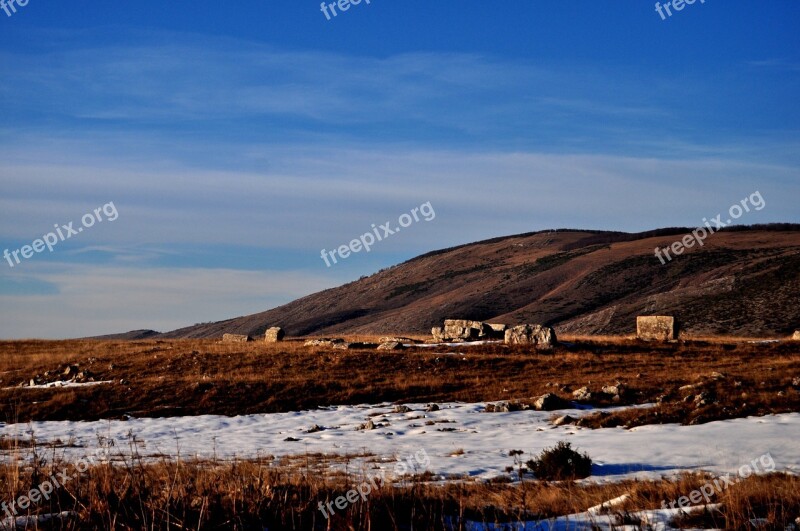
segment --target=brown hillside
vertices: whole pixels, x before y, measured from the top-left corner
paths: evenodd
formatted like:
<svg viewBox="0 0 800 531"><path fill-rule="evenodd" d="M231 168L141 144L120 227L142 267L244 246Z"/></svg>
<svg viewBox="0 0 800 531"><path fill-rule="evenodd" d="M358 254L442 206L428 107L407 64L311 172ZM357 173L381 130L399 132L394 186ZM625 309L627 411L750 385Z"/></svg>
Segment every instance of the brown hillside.
<svg viewBox="0 0 800 531"><path fill-rule="evenodd" d="M463 318L505 323L549 323L561 331L584 334L632 334L637 314L675 314L685 332L696 334L726 334L752 336L785 335L800 327L800 225L779 225L721 231L707 238L702 249L696 246L664 265L653 255L654 247L666 247L687 233L689 229L668 229L639 234L560 230L505 237L429 253L344 286L313 294L272 310L215 323L198 325L163 334L165 338L195 338L218 337L227 332L259 336L270 326L283 326L290 335L425 333L446 318Z"/></svg>

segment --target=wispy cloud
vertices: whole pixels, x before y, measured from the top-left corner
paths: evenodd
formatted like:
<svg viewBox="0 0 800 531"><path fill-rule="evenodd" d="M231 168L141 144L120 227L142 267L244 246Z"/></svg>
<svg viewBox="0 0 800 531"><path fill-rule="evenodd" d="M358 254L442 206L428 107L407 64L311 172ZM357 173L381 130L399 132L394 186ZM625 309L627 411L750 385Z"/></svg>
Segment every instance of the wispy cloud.
<svg viewBox="0 0 800 531"><path fill-rule="evenodd" d="M14 312L5 312L0 327L0 338L38 337L45 338L79 337L146 328L166 330L212 320L219 320L264 310L292 300L297 297L336 285L329 278L297 272L211 270L175 268L151 269L74 265L62 264L32 267L38 280L58 289L40 290L36 294L16 295L12 292L0 290L0 304L5 308L14 308Z"/></svg>
<svg viewBox="0 0 800 531"><path fill-rule="evenodd" d="M0 53L7 72L0 84L1 101L13 102L14 112L0 123L13 124L15 116L25 116L27 129L43 123L72 130L77 119L83 128L164 128L208 137L232 126L225 119L246 123L250 135L267 134L342 135L353 138L376 138L403 141L443 139L552 142L566 130L594 137L592 143L611 141L595 134L608 126L627 124L633 115L642 122L635 126L665 129L673 120L676 97L651 96L647 86L668 86L669 81L635 73L610 73L580 65L541 65L477 54L439 53L409 53L380 58L313 51L289 51L247 42L173 35L169 44L145 44L96 48L50 48L29 53Z"/></svg>
<svg viewBox="0 0 800 531"><path fill-rule="evenodd" d="M749 61L746 64L752 67L777 71L792 72L800 72L800 63L791 61L784 58L773 58L761 60Z"/></svg>
<svg viewBox="0 0 800 531"><path fill-rule="evenodd" d="M765 105L781 118L767 128L739 108L739 99L725 97L722 82L688 76L677 81L654 70L612 70L463 53L405 53L380 57L285 49L229 39L179 36L139 38L134 45L78 46L62 35L60 45L39 45L23 52L0 52L0 161L0 241L6 247L22 245L104 203L114 201L120 219L96 227L13 270L0 264L0 303L16 311L0 325L0 336L77 336L144 327L170 328L262 310L428 250L495 236L556 227L641 230L670 225L690 225L759 189L768 206L747 222L797 221L799 130L779 101L754 97L752 105ZM333 271L325 269L318 251L341 244L427 200L436 207L437 220L400 235ZM760 68L786 67L781 62L751 65ZM732 70L726 79L748 74ZM732 115L743 123L729 128Z"/></svg>

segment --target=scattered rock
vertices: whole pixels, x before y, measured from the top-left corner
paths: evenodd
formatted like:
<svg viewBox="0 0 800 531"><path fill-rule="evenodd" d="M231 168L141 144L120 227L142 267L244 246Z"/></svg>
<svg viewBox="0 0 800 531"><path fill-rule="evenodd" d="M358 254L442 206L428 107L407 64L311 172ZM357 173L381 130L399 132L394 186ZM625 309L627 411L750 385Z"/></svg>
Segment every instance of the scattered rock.
<svg viewBox="0 0 800 531"><path fill-rule="evenodd" d="M368 420L367 422L360 425L357 429L358 430L373 430L377 428L376 424L371 420Z"/></svg>
<svg viewBox="0 0 800 531"><path fill-rule="evenodd" d="M314 433L322 431L324 431L325 428L315 424L307 430L306 429L306 433Z"/></svg>
<svg viewBox="0 0 800 531"><path fill-rule="evenodd" d="M492 403L485 404L484 412L509 412L520 411L530 409L530 406L523 404L519 402L501 402L496 404Z"/></svg>
<svg viewBox="0 0 800 531"><path fill-rule="evenodd" d="M792 339L793 340L800 340L800 330L796 330L793 334Z"/></svg>
<svg viewBox="0 0 800 531"><path fill-rule="evenodd" d="M550 411L567 408L571 406L570 402L567 401L552 393L547 393L535 399L533 403L534 408L541 411Z"/></svg>
<svg viewBox="0 0 800 531"><path fill-rule="evenodd" d="M284 439L284 442L298 442L301 440L293 437L288 437Z"/></svg>
<svg viewBox="0 0 800 531"><path fill-rule="evenodd" d="M700 393L694 397L693 401L697 407L708 405L713 403L716 401L710 393L704 391Z"/></svg>
<svg viewBox="0 0 800 531"><path fill-rule="evenodd" d="M584 386L576 390L572 393L573 398L580 401L587 401L592 400L593 396L588 387Z"/></svg>
<svg viewBox="0 0 800 531"><path fill-rule="evenodd" d="M375 349L378 345L373 343L359 342L343 342L341 343L336 343L332 345L332 349L343 350L368 349Z"/></svg>
<svg viewBox="0 0 800 531"><path fill-rule="evenodd" d="M728 378L725 374L720 372L714 371L709 375L709 379L714 380L720 380Z"/></svg>
<svg viewBox="0 0 800 531"><path fill-rule="evenodd" d="M304 346L315 346L332 347L335 345L343 344L345 343L344 339L338 338L322 338L318 339L307 340L304 344Z"/></svg>
<svg viewBox="0 0 800 531"><path fill-rule="evenodd" d="M384 342L380 344L377 348L377 350L403 350L405 347L401 342L392 341L388 342Z"/></svg>
<svg viewBox="0 0 800 531"><path fill-rule="evenodd" d="M557 342L556 334L553 328L537 324L525 324L510 328L505 331L504 340L505 344L517 344L532 345L539 349L551 349Z"/></svg>
<svg viewBox="0 0 800 531"><path fill-rule="evenodd" d="M431 404L429 404L426 409L427 412L433 412L438 411L441 409L440 408L437 404L433 403Z"/></svg>
<svg viewBox="0 0 800 531"><path fill-rule="evenodd" d="M637 316L637 338L646 341L669 341L676 338L675 327L675 319L671 316Z"/></svg>
<svg viewBox="0 0 800 531"><path fill-rule="evenodd" d="M796 377L795 376L792 380L792 386L800 388L800 376Z"/></svg>
<svg viewBox="0 0 800 531"><path fill-rule="evenodd" d="M248 342L252 340L248 335L233 334L227 333L222 336L222 342Z"/></svg>
<svg viewBox="0 0 800 531"><path fill-rule="evenodd" d="M567 424L574 424L577 420L576 418L572 417L569 415L566 415L559 417L554 420L553 423L555 426L559 426Z"/></svg>
<svg viewBox="0 0 800 531"><path fill-rule="evenodd" d="M382 337L378 339L380 344L386 343L395 342L403 344L413 344L420 343L420 341L405 337Z"/></svg>
<svg viewBox="0 0 800 531"><path fill-rule="evenodd" d="M68 365L65 369L62 374L65 376L73 376L77 374L79 370L78 366L72 365Z"/></svg>
<svg viewBox="0 0 800 531"><path fill-rule="evenodd" d="M82 381L94 379L92 377L92 373L89 371L81 371L74 377L74 381Z"/></svg>
<svg viewBox="0 0 800 531"><path fill-rule="evenodd" d="M283 329L279 327L272 327L267 329L265 333L265 342L270 343L274 343L282 341L285 337L285 333Z"/></svg>
<svg viewBox="0 0 800 531"><path fill-rule="evenodd" d="M602 392L607 395L614 396L620 396L624 392L624 388L620 383L615 385L605 386L602 387Z"/></svg>
<svg viewBox="0 0 800 531"><path fill-rule="evenodd" d="M407 413L413 411L408 406L404 405L395 405L393 409L393 413Z"/></svg>

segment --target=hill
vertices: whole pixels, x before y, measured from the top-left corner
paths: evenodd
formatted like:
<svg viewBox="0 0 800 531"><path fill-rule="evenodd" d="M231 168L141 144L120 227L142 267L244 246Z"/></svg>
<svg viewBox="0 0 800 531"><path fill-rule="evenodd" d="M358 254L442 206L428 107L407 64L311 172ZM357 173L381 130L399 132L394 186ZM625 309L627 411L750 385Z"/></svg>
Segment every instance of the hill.
<svg viewBox="0 0 800 531"><path fill-rule="evenodd" d="M281 326L291 335L427 333L446 318L462 318L504 323L549 323L561 332L584 334L632 334L636 314L668 314L677 316L683 330L695 334L726 334L752 336L786 335L800 325L800 225L779 224L725 229L708 237L702 247L697 245L663 264L654 254L655 247L665 248L689 232L689 228L672 228L638 234L575 230L546 231L503 237L431 252L346 285L316 293L271 310L214 323L201 324L161 334L165 338L216 338L227 332L259 336L270 326Z"/></svg>

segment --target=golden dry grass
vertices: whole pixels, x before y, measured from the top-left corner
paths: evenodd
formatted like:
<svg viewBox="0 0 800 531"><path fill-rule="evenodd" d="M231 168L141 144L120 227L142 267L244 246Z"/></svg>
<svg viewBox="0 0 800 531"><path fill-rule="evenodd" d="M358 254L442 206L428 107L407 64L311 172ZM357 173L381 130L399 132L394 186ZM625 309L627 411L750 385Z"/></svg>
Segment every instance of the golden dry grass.
<svg viewBox="0 0 800 531"><path fill-rule="evenodd" d="M661 507L662 502L690 494L710 478L692 473L670 481L625 481L608 485L526 481L521 484L468 482L445 484L428 483L423 476L399 485L375 483L376 489L326 520L318 508L368 480L368 471L346 474L324 473L330 463L325 456L300 456L293 459L276 460L272 458L232 462L201 461L144 463L133 460L121 465L98 465L75 477L50 496L22 514L73 511L75 515L58 523L61 529L396 529L441 530L448 521L458 529L465 519L483 522L506 522L555 517L577 513L626 493L630 498L611 512L629 520L630 512ZM731 529L751 529L751 518L765 518L769 529L784 529L800 512L800 480L794 476L775 474L764 477L751 477L717 494L711 502L722 504L715 512L686 518L685 524ZM60 462L38 463L31 467L0 464L0 500L11 501L35 488L41 481L69 465Z"/></svg>
<svg viewBox="0 0 800 531"><path fill-rule="evenodd" d="M526 347L495 344L481 346L414 348L398 352L367 350L340 350L304 347L300 339L278 343L222 343L210 340L127 341L0 341L0 414L0 420L11 421L116 418L127 414L135 416L163 416L209 414L242 414L296 410L338 404L402 402L527 400L550 391L570 399L570 391L586 385L596 392L604 385L622 382L628 390L618 404L660 402L658 419L648 411L627 412L622 415L639 415L639 419L616 417L601 419L607 425L631 424L642 421L699 422L721 418L800 410L800 393L792 381L800 376L800 342L757 344L727 341L693 341L664 344L645 343L623 338L575 338L572 346L540 353ZM41 373L63 369L69 363L92 372L96 381L111 380L113 384L74 389L29 389L16 387ZM705 392L711 397L710 403L699 406L683 398ZM597 394L595 405L612 404ZM694 391L679 390L688 384L699 384ZM709 379L713 372L723 373L723 380Z"/></svg>
<svg viewBox="0 0 800 531"><path fill-rule="evenodd" d="M661 344L640 343L629 338L564 337L575 345L546 353L501 345L415 349L398 352L348 351L304 347L299 339L271 345L261 343L225 344L209 340L142 341L0 341L0 387L14 386L46 371L74 364L91 371L97 380L114 380L114 385L71 389L33 390L15 387L0 391L0 405L5 420L112 418L126 413L159 416L210 413L234 414L294 410L321 405L390 401L404 402L524 400L550 391L569 398L568 390L586 385L594 390L621 380L629 389L619 404L662 401L656 409L601 416L585 421L596 426L672 421L688 422L799 409L800 398L792 380L800 375L800 343L752 344L729 338ZM673 481L629 481L605 485L535 482L438 485L420 481L404 487L383 487L329 521L322 518L316 504L333 500L364 479L363 474L331 473L332 457L311 455L237 462L130 462L123 466L96 466L34 510L42 512L75 511L77 515L58 524L65 529L400 529L442 529L451 517L506 522L524 518L551 517L578 512L625 493L631 496L621 512L652 508L693 491L706 479L692 474ZM767 518L766 528L781 529L800 514L800 485L796 477L775 475L745 480L719 495L720 511L687 518L686 525L748 530L751 518ZM0 467L0 500L16 499L60 464L40 461L33 467L8 461ZM716 402L702 408L683 402L684 395L702 392L712 394ZM3 440L0 449L20 442ZM369 341L376 338L356 337L347 339ZM689 383L698 388L681 391Z"/></svg>

